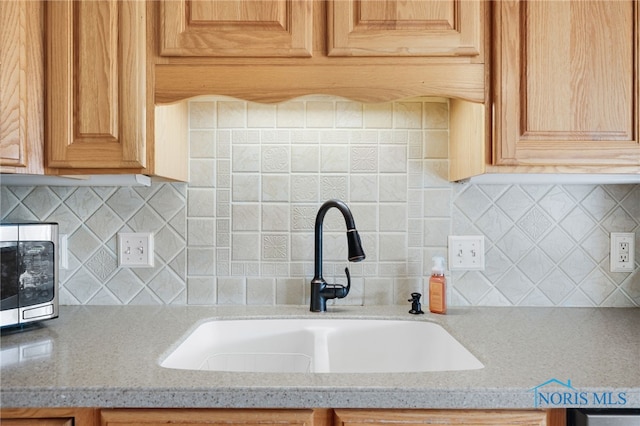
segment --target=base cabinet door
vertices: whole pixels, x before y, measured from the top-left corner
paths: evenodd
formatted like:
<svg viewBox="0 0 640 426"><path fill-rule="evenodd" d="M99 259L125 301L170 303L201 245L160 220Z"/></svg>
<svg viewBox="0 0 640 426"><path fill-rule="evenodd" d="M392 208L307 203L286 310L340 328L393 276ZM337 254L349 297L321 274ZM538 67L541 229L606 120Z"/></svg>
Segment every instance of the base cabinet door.
<svg viewBox="0 0 640 426"><path fill-rule="evenodd" d="M175 426L271 426L331 426L326 422L330 417L327 410L302 409L298 410L275 409L132 409L105 409L100 412L100 426L122 426L171 424Z"/></svg>
<svg viewBox="0 0 640 426"><path fill-rule="evenodd" d="M446 424L451 426L460 425L489 426L560 426L564 424L561 418L564 414L564 410L549 411L531 410L343 410L337 409L334 413L334 426L391 426L398 425L407 426L440 425Z"/></svg>
<svg viewBox="0 0 640 426"><path fill-rule="evenodd" d="M0 411L0 423L4 426L97 426L97 410L90 408L2 408Z"/></svg>

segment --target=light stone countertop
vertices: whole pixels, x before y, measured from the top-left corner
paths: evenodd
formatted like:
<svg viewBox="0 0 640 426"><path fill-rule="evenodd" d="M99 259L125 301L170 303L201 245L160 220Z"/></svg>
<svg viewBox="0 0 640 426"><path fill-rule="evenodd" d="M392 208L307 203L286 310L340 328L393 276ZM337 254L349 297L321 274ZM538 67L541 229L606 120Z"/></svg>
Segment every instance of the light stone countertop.
<svg viewBox="0 0 640 426"><path fill-rule="evenodd" d="M611 406L601 402L627 402L621 408L640 408L640 308L452 308L447 315L409 315L408 306L353 307L331 306L326 314L309 313L307 306L279 307L223 306L207 307L185 306L62 306L59 317L22 333L3 333L0 339L2 366L0 373L0 407L116 407L359 408L532 408L535 404L535 387L553 379L559 381L539 389L559 395L568 391L583 406ZM463 371L381 374L298 373L294 374L193 371L162 368L159 363L188 331L207 319L288 318L382 318L437 322L453 335L485 365L484 369ZM559 385L570 380L573 390ZM15 356L21 351L26 355L21 360Z"/></svg>

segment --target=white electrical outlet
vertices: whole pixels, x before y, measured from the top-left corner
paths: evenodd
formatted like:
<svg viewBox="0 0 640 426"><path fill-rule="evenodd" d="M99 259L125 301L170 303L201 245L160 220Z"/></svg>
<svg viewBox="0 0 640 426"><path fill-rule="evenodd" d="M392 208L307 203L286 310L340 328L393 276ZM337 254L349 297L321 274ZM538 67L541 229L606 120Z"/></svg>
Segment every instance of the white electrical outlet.
<svg viewBox="0 0 640 426"><path fill-rule="evenodd" d="M635 241L635 233L610 233L610 272L632 272L634 268L634 263L635 249L634 245Z"/></svg>
<svg viewBox="0 0 640 426"><path fill-rule="evenodd" d="M154 267L154 246L153 233L118 233L118 264L122 267Z"/></svg>
<svg viewBox="0 0 640 426"><path fill-rule="evenodd" d="M448 254L449 260L448 262L450 270L484 270L484 235L477 236L448 236Z"/></svg>

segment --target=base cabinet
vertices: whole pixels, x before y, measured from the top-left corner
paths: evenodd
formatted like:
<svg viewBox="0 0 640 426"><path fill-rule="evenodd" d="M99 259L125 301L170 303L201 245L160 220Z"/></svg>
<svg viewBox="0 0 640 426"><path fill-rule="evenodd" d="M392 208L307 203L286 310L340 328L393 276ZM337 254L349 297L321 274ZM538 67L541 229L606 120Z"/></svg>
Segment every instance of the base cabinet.
<svg viewBox="0 0 640 426"><path fill-rule="evenodd" d="M0 409L0 416L2 425L17 426L29 425L42 426L155 426L162 424L171 424L175 426L384 426L463 425L486 426L565 426L565 409L539 410L429 410L407 409L400 410L386 409L196 409L141 409L41 408L39 409Z"/></svg>
<svg viewBox="0 0 640 426"><path fill-rule="evenodd" d="M121 426L146 425L151 426L169 423L176 426L258 426L329 426L327 410L302 409L298 410L280 409L257 409L245 410L223 409L115 409L111 410L100 410L100 426Z"/></svg>
<svg viewBox="0 0 640 426"><path fill-rule="evenodd" d="M400 425L407 426L440 425L509 426L513 425L526 426L557 426L564 425L564 410L552 410L548 411L536 410L335 410L333 426L391 426Z"/></svg>
<svg viewBox="0 0 640 426"><path fill-rule="evenodd" d="M0 411L0 423L4 426L97 426L98 415L99 410L91 408L2 408Z"/></svg>

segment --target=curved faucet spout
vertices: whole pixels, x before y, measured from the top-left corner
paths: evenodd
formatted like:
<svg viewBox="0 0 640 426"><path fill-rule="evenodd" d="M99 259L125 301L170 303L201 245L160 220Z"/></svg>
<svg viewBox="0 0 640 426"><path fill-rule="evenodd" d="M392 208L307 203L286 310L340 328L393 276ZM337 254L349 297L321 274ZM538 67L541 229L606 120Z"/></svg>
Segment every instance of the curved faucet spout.
<svg viewBox="0 0 640 426"><path fill-rule="evenodd" d="M331 285L327 284L322 275L322 252L323 244L322 240L323 230L323 222L327 211L331 208L335 207L341 212L344 218L347 229L348 255L348 260L352 262L356 262L364 260L365 256L359 235L356 229L354 220L350 210L344 202L335 199L326 201L320 208L316 216L315 229L315 242L314 277L311 283L311 293L310 310L314 312L319 312L326 311L326 300L329 299L346 297L350 288L350 275L347 267L345 270L347 276L348 284L346 287L341 285L333 284Z"/></svg>

